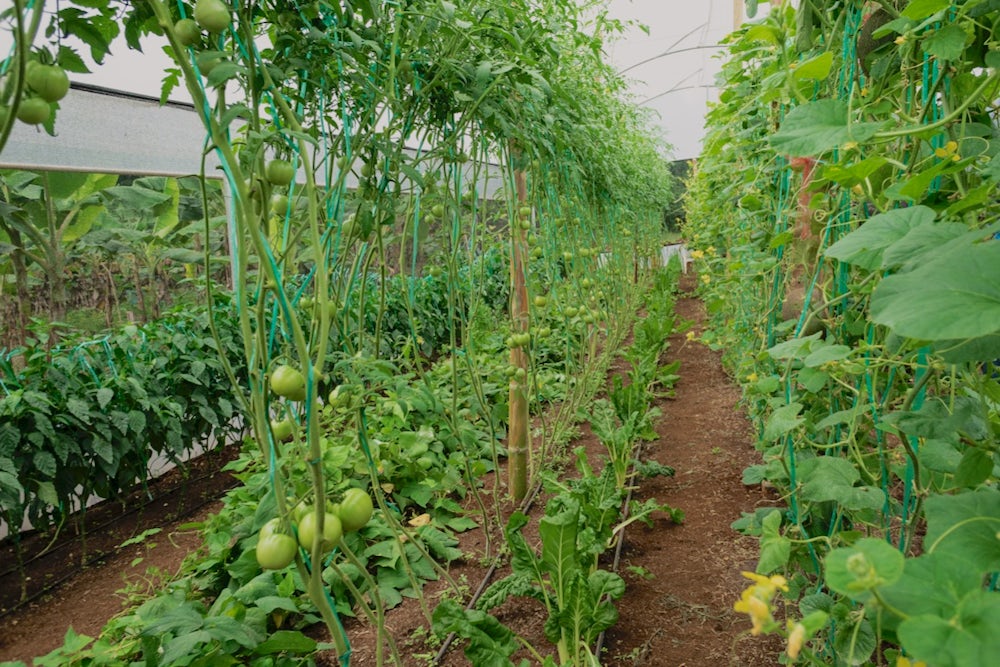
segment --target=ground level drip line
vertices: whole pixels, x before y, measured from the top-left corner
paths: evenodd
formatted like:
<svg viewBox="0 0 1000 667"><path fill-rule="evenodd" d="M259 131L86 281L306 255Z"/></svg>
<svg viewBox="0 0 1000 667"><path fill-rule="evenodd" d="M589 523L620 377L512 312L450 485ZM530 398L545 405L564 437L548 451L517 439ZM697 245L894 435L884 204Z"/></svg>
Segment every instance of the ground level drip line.
<svg viewBox="0 0 1000 667"><path fill-rule="evenodd" d="M69 570L67 574L49 582L41 589L19 601L10 608L0 613L0 619L5 618L58 587L78 574L79 569L88 567L121 551L123 546L119 545L109 550L96 553L84 561L80 568ZM168 491L146 503L133 507L96 527L92 527L90 531L99 531L119 521L123 518L142 511L157 502L188 487L194 483L204 481L217 475L218 471L214 471L190 480L186 483ZM227 487L218 494L205 498L197 504L185 510L177 519L188 517L210 504L217 501L231 487ZM77 540L69 540L36 555L24 563L24 567L43 558L50 557L75 544ZM0 579L18 572L16 567L0 575Z"/></svg>

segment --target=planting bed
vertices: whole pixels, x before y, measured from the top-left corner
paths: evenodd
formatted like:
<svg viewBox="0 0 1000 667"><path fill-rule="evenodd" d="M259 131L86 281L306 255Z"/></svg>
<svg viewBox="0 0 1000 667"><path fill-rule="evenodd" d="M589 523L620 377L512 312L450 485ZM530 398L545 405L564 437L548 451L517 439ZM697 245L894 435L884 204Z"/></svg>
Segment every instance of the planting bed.
<svg viewBox="0 0 1000 667"><path fill-rule="evenodd" d="M738 393L720 367L718 355L681 332L673 334L665 361L681 360L675 398L660 398L656 405L664 412L655 425L659 439L645 444L642 456L675 467L676 475L639 481L633 496L641 501L651 496L685 512L685 522L676 525L664 513L656 513L652 527L632 523L626 530L617 569L627 581L627 594L618 604L621 619L604 637L604 665L773 665L782 647L774 642L746 641L750 623L731 609L745 583L738 571L754 568L755 544L728 527L743 512L767 505L773 500L757 488L743 487L740 472L756 460L748 423L737 407ZM106 620L121 611L127 587L138 591L162 581L156 573L175 572L185 554L198 548L200 537L184 525L200 520L216 506L209 501L233 482L226 473L212 474L226 458L224 450L197 459L186 482L179 472L153 483L154 503L114 523L114 530L91 536L89 546L96 553L100 536L111 548L147 529L161 530L86 567L51 592L0 618L0 660L29 660L60 645L67 628L94 636ZM439 653L439 644L426 642L425 620L417 600L409 600L386 615L386 627L396 640L407 665L425 665ZM536 646L544 646L544 608L533 601L509 601L494 611L499 619ZM459 548L469 556L450 568L451 575L474 591L485 576L486 537L478 529L461 534ZM365 623L348 619L347 626L353 649L351 665L372 665L375 633ZM68 553L64 558L37 559L30 565L32 580L54 578L77 564L67 560L69 552L78 557L78 548L70 546L56 553ZM695 322L695 332L703 315L701 304L689 292L677 299L677 316ZM591 461L599 461L606 449L586 426L571 446L585 448ZM438 665L468 665L457 639ZM93 525L122 508L106 504L87 515ZM546 499L543 492L531 506L529 532L542 514ZM424 591L433 608L444 585L433 581ZM623 361L614 362L608 376L623 373ZM502 535L493 535L493 552L502 544ZM494 581L508 573L502 566L493 574ZM682 288L691 288L693 277L682 278ZM607 553L602 566L610 567L614 553Z"/></svg>

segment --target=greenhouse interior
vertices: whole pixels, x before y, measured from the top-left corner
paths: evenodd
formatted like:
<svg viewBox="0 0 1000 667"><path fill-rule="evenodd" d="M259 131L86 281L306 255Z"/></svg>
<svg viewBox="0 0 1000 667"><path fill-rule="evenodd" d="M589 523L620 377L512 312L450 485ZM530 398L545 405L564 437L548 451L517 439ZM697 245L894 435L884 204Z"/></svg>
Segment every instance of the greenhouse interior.
<svg viewBox="0 0 1000 667"><path fill-rule="evenodd" d="M762 666L997 667L1000 655L1000 0L4 0L0 5L0 667L595 666L671 667Z"/></svg>

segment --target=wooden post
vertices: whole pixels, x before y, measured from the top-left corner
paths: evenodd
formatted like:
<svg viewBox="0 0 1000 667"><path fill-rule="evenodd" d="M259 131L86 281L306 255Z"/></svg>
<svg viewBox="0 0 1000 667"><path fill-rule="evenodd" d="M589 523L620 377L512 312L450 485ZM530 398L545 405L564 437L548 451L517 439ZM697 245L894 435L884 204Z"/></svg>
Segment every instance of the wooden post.
<svg viewBox="0 0 1000 667"><path fill-rule="evenodd" d="M511 377L509 388L508 479L509 492L516 503L526 497L528 481L529 436L527 391L528 361L526 347L512 346L510 352L510 364L515 368L515 375ZM510 266L511 300L510 304L513 333L525 333L529 331L530 319L524 263L526 233L520 224L519 208L527 201L526 177L524 171L518 169L515 173L515 185L518 204L509 223L511 243Z"/></svg>

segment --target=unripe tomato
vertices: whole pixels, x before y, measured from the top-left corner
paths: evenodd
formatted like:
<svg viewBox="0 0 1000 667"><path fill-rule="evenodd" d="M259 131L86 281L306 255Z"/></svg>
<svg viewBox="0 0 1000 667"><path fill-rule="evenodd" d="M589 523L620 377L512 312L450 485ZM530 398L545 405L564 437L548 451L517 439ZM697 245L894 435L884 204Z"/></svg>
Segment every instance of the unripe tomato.
<svg viewBox="0 0 1000 667"><path fill-rule="evenodd" d="M323 535L320 544L321 553L329 552L341 538L343 531L339 516L325 510L324 515ZM308 550L312 549L313 542L317 534L317 523L318 519L315 508L311 508L300 520L297 527L299 543L302 547Z"/></svg>
<svg viewBox="0 0 1000 667"><path fill-rule="evenodd" d="M273 159L266 164L265 169L265 177L272 185L281 186L286 186L290 184L294 178L295 174L295 169L292 164L288 161L280 159Z"/></svg>
<svg viewBox="0 0 1000 667"><path fill-rule="evenodd" d="M531 227L531 223L530 219L526 218L522 218L519 222L519 227L523 230L529 230Z"/></svg>
<svg viewBox="0 0 1000 667"><path fill-rule="evenodd" d="M194 18L198 25L212 33L221 33L229 27L231 18L228 6L220 0L197 0L193 11Z"/></svg>
<svg viewBox="0 0 1000 667"><path fill-rule="evenodd" d="M547 304L547 297L543 295L536 295L533 300L535 306L539 308L544 308Z"/></svg>
<svg viewBox="0 0 1000 667"><path fill-rule="evenodd" d="M17 118L27 124L35 125L43 123L49 119L51 112L51 108L48 102L39 97L29 97L22 100L17 110Z"/></svg>
<svg viewBox="0 0 1000 667"><path fill-rule="evenodd" d="M522 206L519 210L520 217L525 218L530 218L532 213L532 209L527 206Z"/></svg>
<svg viewBox="0 0 1000 667"><path fill-rule="evenodd" d="M374 509L372 500L368 493L359 488L350 488L344 493L337 512L344 532L353 532L365 526L371 518Z"/></svg>
<svg viewBox="0 0 1000 667"><path fill-rule="evenodd" d="M29 70L26 75L26 82L35 93L46 102L55 102L61 100L67 93L70 87L69 78L63 69L55 65L37 65Z"/></svg>
<svg viewBox="0 0 1000 667"><path fill-rule="evenodd" d="M272 371L270 379L270 386L272 391L276 394L294 401L301 401L305 399L306 395L305 379L301 372L291 366L285 365L280 365Z"/></svg>
<svg viewBox="0 0 1000 667"><path fill-rule="evenodd" d="M271 420L270 424L272 433L275 439L279 441L283 441L289 438L293 432L293 424L290 418L287 417L281 420Z"/></svg>
<svg viewBox="0 0 1000 667"><path fill-rule="evenodd" d="M328 404L336 408L347 407L350 405L351 398L351 394L349 389L342 385L338 385L329 393L328 400Z"/></svg>
<svg viewBox="0 0 1000 667"><path fill-rule="evenodd" d="M280 520L276 518L267 522L261 529L258 535L258 540L255 552L258 563L263 569L282 569L288 566L294 559L296 548L295 539L290 535L280 532Z"/></svg>
<svg viewBox="0 0 1000 667"><path fill-rule="evenodd" d="M177 21L174 25L174 31L179 43L184 46L191 46L197 43L201 37L201 31L196 21L190 18L184 18Z"/></svg>
<svg viewBox="0 0 1000 667"><path fill-rule="evenodd" d="M531 252L531 257L535 259L540 259L543 255L543 250L539 247L534 247Z"/></svg>
<svg viewBox="0 0 1000 667"><path fill-rule="evenodd" d="M270 207L273 214L278 215L284 215L288 212L289 198L283 194L275 194L271 196Z"/></svg>
<svg viewBox="0 0 1000 667"><path fill-rule="evenodd" d="M435 217L440 218L444 216L445 211L444 206L440 204L437 204L432 207L432 213Z"/></svg>

